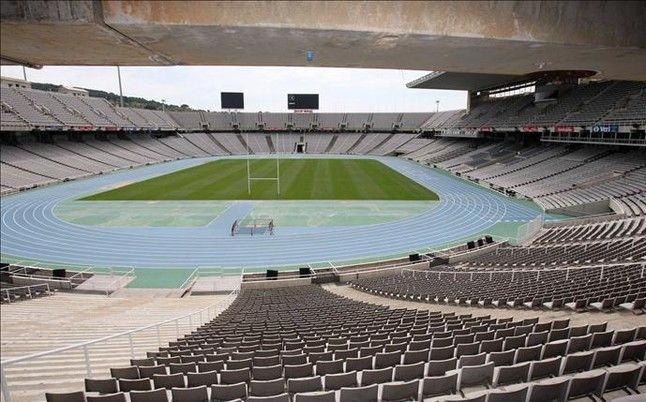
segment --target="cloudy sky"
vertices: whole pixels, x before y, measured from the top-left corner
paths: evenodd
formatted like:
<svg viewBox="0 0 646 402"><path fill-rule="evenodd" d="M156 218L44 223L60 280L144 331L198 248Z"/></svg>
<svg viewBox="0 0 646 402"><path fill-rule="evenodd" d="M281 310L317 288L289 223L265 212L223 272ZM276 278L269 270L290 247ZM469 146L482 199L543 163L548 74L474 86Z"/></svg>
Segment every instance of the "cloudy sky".
<svg viewBox="0 0 646 402"><path fill-rule="evenodd" d="M320 93L320 112L414 112L435 111L436 101L440 101L439 110L448 110L466 108L466 93L461 91L410 89L405 87L406 83L427 73L423 71L366 69L300 67L215 67L180 66L176 67L122 67L121 71L124 95L137 96L179 105L187 103L190 107L208 110L220 110L220 91L245 92L245 111L287 112L286 93ZM41 82L96 89L119 93L116 67L69 67L49 66L39 70L27 69L27 80ZM18 66L1 66L0 71L3 76L22 78L22 68Z"/></svg>

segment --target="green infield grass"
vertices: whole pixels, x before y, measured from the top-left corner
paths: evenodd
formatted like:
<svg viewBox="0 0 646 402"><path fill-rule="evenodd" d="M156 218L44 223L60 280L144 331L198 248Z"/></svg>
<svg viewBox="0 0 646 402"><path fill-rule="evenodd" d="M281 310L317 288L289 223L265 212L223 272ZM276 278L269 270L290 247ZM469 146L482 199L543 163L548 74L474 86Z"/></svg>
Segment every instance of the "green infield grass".
<svg viewBox="0 0 646 402"><path fill-rule="evenodd" d="M253 181L251 187L252 192L248 195L247 182L247 168L245 159L225 159L210 162L89 196L82 199L85 200L260 200L435 200L439 199L436 194L378 161L365 159L280 159L280 180L281 194L277 194L277 185L275 181ZM276 177L276 159L251 159L250 164L252 177Z"/></svg>

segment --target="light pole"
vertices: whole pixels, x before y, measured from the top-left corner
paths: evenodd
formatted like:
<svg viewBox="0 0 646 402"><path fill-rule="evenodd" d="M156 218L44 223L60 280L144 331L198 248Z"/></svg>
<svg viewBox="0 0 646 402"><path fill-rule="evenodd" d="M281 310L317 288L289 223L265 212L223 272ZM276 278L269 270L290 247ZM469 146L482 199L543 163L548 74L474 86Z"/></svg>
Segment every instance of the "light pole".
<svg viewBox="0 0 646 402"><path fill-rule="evenodd" d="M438 100L434 101L436 102L436 113L439 112L439 105L440 101Z"/></svg>
<svg viewBox="0 0 646 402"><path fill-rule="evenodd" d="M120 106L123 107L123 103L122 86L121 79L120 68L121 67L117 66L118 77L120 96Z"/></svg>
<svg viewBox="0 0 646 402"><path fill-rule="evenodd" d="M165 112L165 101L166 101L165 99L161 99L162 105L162 111Z"/></svg>
<svg viewBox="0 0 646 402"><path fill-rule="evenodd" d="M26 70L25 66L24 65L22 66L23 78L26 82L27 81Z"/></svg>

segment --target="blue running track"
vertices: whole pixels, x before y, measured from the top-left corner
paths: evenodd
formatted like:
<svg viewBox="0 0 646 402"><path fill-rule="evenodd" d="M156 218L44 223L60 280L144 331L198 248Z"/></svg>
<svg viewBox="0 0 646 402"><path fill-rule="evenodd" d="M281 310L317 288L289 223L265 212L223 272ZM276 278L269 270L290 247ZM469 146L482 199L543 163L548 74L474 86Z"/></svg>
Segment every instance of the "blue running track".
<svg viewBox="0 0 646 402"><path fill-rule="evenodd" d="M214 158L184 160L143 167L37 189L1 198L1 251L3 255L33 260L83 265L148 268L212 266L229 267L259 267L302 264L321 261L346 261L407 254L413 250L438 247L481 233L500 221L529 221L541 213L514 200L430 168L403 159L390 157L376 157L382 162L436 192L440 198L438 205L421 214L389 223L360 226L336 227L276 228L276 236L229 236L230 221L217 219L209 225L202 227L109 227L77 225L60 220L52 212L58 203L125 182L136 181L192 166Z"/></svg>

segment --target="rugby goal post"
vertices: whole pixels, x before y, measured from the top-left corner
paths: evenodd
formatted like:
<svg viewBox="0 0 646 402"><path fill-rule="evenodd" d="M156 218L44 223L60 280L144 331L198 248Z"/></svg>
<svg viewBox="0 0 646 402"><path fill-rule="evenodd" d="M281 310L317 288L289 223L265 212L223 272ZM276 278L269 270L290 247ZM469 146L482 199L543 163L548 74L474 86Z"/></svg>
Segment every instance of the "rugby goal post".
<svg viewBox="0 0 646 402"><path fill-rule="evenodd" d="M253 181L276 181L277 194L280 195L280 159L277 150L275 150L276 173L275 177L256 177L252 176L251 169L251 164L249 140L249 136L247 131L245 140L246 144L246 149L247 153L246 158L248 193L251 196L251 186ZM276 140L273 144L278 144L278 133L276 133Z"/></svg>

